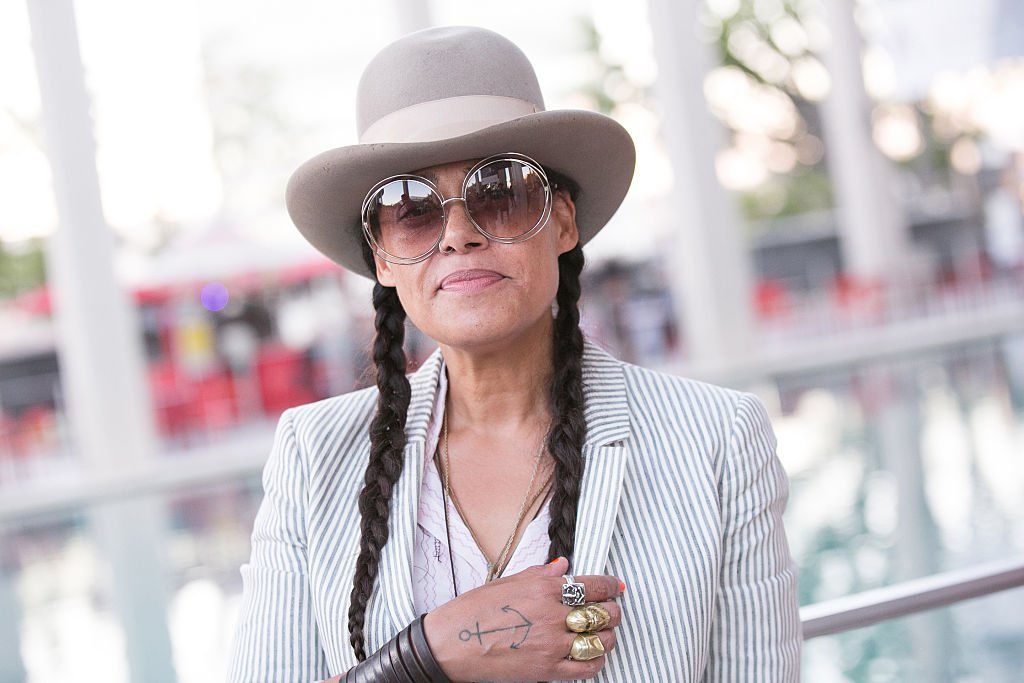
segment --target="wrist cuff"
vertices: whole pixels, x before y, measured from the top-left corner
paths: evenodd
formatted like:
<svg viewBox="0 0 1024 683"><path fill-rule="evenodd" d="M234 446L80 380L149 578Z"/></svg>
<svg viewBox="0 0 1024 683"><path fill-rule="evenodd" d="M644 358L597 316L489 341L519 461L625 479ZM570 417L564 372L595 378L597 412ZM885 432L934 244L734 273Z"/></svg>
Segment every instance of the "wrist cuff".
<svg viewBox="0 0 1024 683"><path fill-rule="evenodd" d="M425 615L424 613L377 651L344 674L341 679L341 683L452 683L434 657L426 638L423 626Z"/></svg>

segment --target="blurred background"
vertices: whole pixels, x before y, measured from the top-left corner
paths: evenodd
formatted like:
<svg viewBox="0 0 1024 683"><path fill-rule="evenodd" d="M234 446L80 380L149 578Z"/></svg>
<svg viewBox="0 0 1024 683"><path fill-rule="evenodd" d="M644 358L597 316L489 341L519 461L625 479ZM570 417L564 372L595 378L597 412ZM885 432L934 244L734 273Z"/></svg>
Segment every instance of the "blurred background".
<svg viewBox="0 0 1024 683"><path fill-rule="evenodd" d="M358 5L297 0L174 2L167 0L11 0L0 9L0 681L216 681L224 679L264 460L283 409L365 386L372 326L369 282L344 273L303 243L284 211L283 190L291 170L316 152L356 141L352 98L361 68L380 47L406 32L434 24L474 24L504 32L534 60L549 108L580 107L609 113L629 129L639 149L635 180L623 208L588 248L582 323L587 334L626 361L756 392L771 410L791 488L786 520L804 605L1024 553L1024 5L1015 0L527 0L500 4L450 0L386 0ZM1024 665L1024 591L1017 589L805 643L805 681L1019 681ZM412 329L407 349L419 361L433 348Z"/></svg>

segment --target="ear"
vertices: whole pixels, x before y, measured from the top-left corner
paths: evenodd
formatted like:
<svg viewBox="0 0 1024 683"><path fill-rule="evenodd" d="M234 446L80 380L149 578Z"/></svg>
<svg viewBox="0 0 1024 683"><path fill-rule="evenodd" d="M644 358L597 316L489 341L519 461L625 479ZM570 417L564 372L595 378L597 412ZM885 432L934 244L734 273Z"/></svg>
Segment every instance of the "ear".
<svg viewBox="0 0 1024 683"><path fill-rule="evenodd" d="M576 213L575 204L566 190L561 189L554 192L552 200L552 217L557 228L557 242L559 254L566 253L576 246L579 240L578 228L576 222Z"/></svg>
<svg viewBox="0 0 1024 683"><path fill-rule="evenodd" d="M391 287L395 287L395 281L393 275L392 266L393 265L376 255L374 255L374 259L376 267L377 280L382 286Z"/></svg>

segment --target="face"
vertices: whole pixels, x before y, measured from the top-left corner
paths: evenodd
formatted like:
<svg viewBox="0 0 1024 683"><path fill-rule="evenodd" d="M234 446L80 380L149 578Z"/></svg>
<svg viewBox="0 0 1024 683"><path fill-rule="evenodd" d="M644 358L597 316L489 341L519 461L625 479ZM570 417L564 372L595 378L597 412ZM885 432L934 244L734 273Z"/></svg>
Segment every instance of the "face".
<svg viewBox="0 0 1024 683"><path fill-rule="evenodd" d="M573 248L578 240L574 204L566 191L553 191L551 215L544 227L527 241L509 244L490 241L476 229L460 201L448 203L448 218L443 237L437 249L425 260L412 264L393 264L376 257L377 278L382 285L395 287L409 318L424 333L442 345L467 349L497 347L550 322L551 309L558 287L558 256ZM445 198L460 196L465 174L478 160L468 160L435 166L414 172L433 181Z"/></svg>

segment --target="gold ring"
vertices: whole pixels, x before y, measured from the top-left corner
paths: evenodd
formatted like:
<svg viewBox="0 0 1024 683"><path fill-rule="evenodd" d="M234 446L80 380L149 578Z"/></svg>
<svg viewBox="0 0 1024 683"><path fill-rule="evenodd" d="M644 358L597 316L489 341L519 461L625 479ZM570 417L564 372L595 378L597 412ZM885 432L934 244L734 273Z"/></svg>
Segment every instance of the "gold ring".
<svg viewBox="0 0 1024 683"><path fill-rule="evenodd" d="M597 634L578 634L574 638L569 654L569 658L574 660L581 661L591 660L606 653L602 642Z"/></svg>
<svg viewBox="0 0 1024 683"><path fill-rule="evenodd" d="M566 616L566 625L569 630L578 633L594 632L602 630L609 625L611 618L610 613L600 605L595 603L572 609Z"/></svg>

